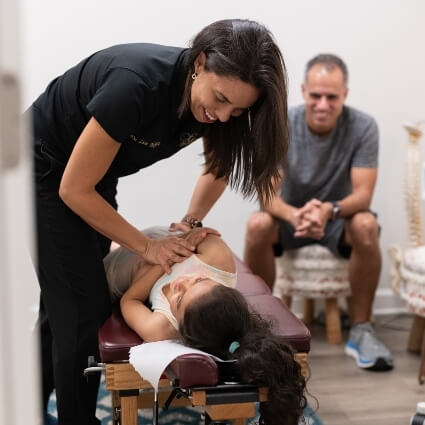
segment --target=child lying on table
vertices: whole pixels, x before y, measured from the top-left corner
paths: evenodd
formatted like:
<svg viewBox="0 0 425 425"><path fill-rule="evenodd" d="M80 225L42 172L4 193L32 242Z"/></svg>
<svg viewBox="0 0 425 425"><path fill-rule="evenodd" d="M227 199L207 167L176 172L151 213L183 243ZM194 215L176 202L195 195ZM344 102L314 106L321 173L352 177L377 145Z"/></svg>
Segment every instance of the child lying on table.
<svg viewBox="0 0 425 425"><path fill-rule="evenodd" d="M241 382L269 387L268 401L260 404L261 425L296 425L306 403L304 394L305 382L298 364L294 359L293 351L283 338L272 333L269 324L250 308L243 295L234 288L236 284L236 268L232 251L213 229L200 228L181 235L197 246L196 253L184 261L173 265L171 274L165 274L161 266L148 264L141 258L121 247L111 252L104 261L112 298L116 300L120 298L121 311L126 322L145 342L169 339L178 339L187 345L215 355L223 359L237 359L236 370ZM149 237L165 237L167 232L166 228L153 228L145 231Z"/></svg>

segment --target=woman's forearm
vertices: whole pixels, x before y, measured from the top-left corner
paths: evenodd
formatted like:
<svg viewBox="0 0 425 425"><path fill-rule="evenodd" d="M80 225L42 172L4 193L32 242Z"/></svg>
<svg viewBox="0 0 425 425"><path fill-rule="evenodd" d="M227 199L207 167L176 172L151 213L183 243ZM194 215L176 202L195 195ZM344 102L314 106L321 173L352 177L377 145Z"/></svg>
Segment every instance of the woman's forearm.
<svg viewBox="0 0 425 425"><path fill-rule="evenodd" d="M199 220L203 220L212 207L222 194L226 188L227 184L223 179L217 179L213 174L210 173L206 174L202 174L199 178L195 186L190 203L188 208L187 213Z"/></svg>
<svg viewBox="0 0 425 425"><path fill-rule="evenodd" d="M128 222L110 205L94 190L89 190L84 192L79 192L73 191L69 193L64 192L60 192L60 195L65 204L91 226L100 233L124 247L137 254L143 257L145 255L148 238L136 228Z"/></svg>
<svg viewBox="0 0 425 425"><path fill-rule="evenodd" d="M102 234L139 255L143 255L147 247L148 238L140 233L137 229L124 220L98 193L95 189L96 185L104 176L122 146L108 135L95 118L91 118L81 134L74 148L63 173L59 189L59 195L65 204L85 221Z"/></svg>

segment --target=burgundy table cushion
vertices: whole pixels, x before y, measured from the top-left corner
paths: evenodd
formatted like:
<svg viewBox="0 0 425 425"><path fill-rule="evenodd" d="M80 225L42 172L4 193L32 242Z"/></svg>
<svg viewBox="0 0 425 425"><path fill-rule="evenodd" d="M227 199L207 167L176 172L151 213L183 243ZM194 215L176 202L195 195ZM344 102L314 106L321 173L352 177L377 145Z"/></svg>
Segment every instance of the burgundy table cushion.
<svg viewBox="0 0 425 425"><path fill-rule="evenodd" d="M246 298L249 304L264 318L272 323L272 329L275 334L283 336L296 352L307 353L310 351L310 345L311 335L308 329L288 308L279 298L271 295L247 295Z"/></svg>
<svg viewBox="0 0 425 425"><path fill-rule="evenodd" d="M172 378L178 379L178 386L184 388L188 388L196 386L213 386L218 383L220 376L219 369L215 361L209 356L194 354L186 354L176 358L167 368L167 374Z"/></svg>
<svg viewBox="0 0 425 425"><path fill-rule="evenodd" d="M118 304L113 310L111 315L103 324L98 333L98 342L101 361L105 363L117 361L124 361L129 359L129 349L134 346L140 345L143 341L136 333L127 326L122 316Z"/></svg>
<svg viewBox="0 0 425 425"><path fill-rule="evenodd" d="M238 273L237 278L236 287L242 294L246 296L251 295L271 295L271 290L263 280L257 276L251 273Z"/></svg>
<svg viewBox="0 0 425 425"><path fill-rule="evenodd" d="M237 279L236 288L241 291L245 295L271 294L271 290L263 280L258 276L252 273L248 266L244 263L234 254L235 264L236 262Z"/></svg>

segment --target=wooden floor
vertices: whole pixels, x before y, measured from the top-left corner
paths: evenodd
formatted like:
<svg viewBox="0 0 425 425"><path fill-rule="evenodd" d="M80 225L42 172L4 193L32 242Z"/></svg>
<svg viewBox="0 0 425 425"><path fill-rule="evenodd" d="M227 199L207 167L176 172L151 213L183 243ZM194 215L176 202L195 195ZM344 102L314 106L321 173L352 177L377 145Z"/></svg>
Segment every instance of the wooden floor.
<svg viewBox="0 0 425 425"><path fill-rule="evenodd" d="M425 400L425 387L418 384L417 376L419 368L419 356L406 351L408 337L412 319L410 315L400 315L396 316L380 316L375 319L375 328L380 338L390 349L394 357L395 366L394 370L387 372L372 372L359 369L353 360L344 354L344 344L337 346L327 345L324 326L316 324L311 326L312 344L309 359L311 377L307 384L308 391L318 399L319 406L317 413L324 425L398 425L409 424L410 417L414 414L417 402ZM309 404L314 408L316 402L310 397ZM344 331L343 342L347 340L347 331Z"/></svg>

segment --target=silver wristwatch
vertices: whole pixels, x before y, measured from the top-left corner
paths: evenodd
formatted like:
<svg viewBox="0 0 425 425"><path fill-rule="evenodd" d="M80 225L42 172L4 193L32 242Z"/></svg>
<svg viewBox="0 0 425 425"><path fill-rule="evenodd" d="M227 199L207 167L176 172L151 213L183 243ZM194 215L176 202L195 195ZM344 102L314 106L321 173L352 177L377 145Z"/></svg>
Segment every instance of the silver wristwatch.
<svg viewBox="0 0 425 425"><path fill-rule="evenodd" d="M192 229L197 227L201 227L203 226L201 221L194 217L189 214L187 214L183 217L182 222L189 224Z"/></svg>
<svg viewBox="0 0 425 425"><path fill-rule="evenodd" d="M339 203L336 201L330 201L330 202L332 205L332 214L331 219L332 221L337 219L338 217L339 219L341 209Z"/></svg>

